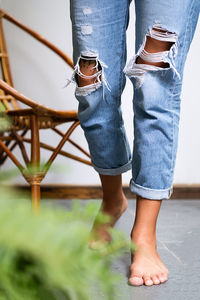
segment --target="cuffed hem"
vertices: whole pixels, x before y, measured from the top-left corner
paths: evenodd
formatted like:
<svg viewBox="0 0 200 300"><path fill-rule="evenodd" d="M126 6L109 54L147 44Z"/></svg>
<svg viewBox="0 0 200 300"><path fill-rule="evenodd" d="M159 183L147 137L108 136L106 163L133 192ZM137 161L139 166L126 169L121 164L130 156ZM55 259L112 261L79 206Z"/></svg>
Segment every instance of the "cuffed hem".
<svg viewBox="0 0 200 300"><path fill-rule="evenodd" d="M173 185L171 188L165 189L152 189L145 187L139 185L134 182L132 178L130 181L129 187L131 191L132 192L139 195L140 196L147 199L156 200L161 200L166 199L166 200L170 198L172 194L173 190Z"/></svg>
<svg viewBox="0 0 200 300"><path fill-rule="evenodd" d="M92 164L94 168L99 174L106 175L118 175L122 173L126 172L132 168L132 161L131 159L128 163L120 167L111 169L106 169L100 168L96 166L92 163Z"/></svg>

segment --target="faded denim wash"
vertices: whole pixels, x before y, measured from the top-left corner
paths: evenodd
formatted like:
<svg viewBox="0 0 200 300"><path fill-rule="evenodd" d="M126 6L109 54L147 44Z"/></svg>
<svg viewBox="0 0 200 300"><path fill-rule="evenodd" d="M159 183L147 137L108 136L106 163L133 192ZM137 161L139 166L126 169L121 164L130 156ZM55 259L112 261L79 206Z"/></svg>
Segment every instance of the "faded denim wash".
<svg viewBox="0 0 200 300"><path fill-rule="evenodd" d="M90 149L93 166L98 173L110 175L120 174L132 168L132 177L130 181L130 187L131 191L147 199L169 199L173 190L173 181L178 141L178 137L182 82L184 66L187 55L197 24L200 7L200 0L135 0L136 31L135 46L135 54L127 63L126 32L129 22L130 0L70 0L70 13L72 25L73 47L73 60L75 68L71 78L68 83L72 82L76 84L75 96L79 103L78 110L79 119ZM126 77L130 78L134 89L133 103L134 123L134 131L133 152L132 154L127 138L121 111L121 95L125 87ZM80 70L79 62L81 57L96 60L97 82L79 88L77 81L77 75L87 78ZM164 42L168 41L173 43L168 51L153 53L148 53L144 48L147 36ZM150 62L164 62L168 64L166 68L159 67L147 64L137 64L136 60L138 56ZM100 64L101 68L97 68Z"/></svg>

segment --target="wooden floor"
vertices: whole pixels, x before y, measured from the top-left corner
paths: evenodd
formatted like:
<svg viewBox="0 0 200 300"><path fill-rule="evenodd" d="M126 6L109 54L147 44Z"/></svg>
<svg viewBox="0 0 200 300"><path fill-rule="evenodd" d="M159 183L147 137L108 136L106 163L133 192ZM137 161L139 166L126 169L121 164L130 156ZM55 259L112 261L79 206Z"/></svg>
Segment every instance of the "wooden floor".
<svg viewBox="0 0 200 300"><path fill-rule="evenodd" d="M102 190L100 185L62 185L46 184L41 186L41 197L51 199L90 199L102 199ZM175 184L173 187L173 193L170 199L200 199L200 184ZM123 187L125 194L128 199L135 199L135 194L131 192L128 185L124 185ZM16 191L21 192L25 192L25 191L29 193L30 189L28 185L14 185Z"/></svg>

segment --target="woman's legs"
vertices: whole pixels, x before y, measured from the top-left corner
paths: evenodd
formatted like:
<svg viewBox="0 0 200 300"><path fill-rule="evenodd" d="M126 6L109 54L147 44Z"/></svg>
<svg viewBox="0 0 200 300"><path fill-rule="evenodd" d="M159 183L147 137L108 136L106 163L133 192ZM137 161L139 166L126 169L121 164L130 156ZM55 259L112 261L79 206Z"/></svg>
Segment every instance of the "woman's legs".
<svg viewBox="0 0 200 300"><path fill-rule="evenodd" d="M162 199L169 199L171 195L174 170L177 149L180 108L180 97L184 64L195 29L199 13L200 1L196 0L192 1L188 0L167 1L161 0L152 1L146 0L135 0L136 18L136 55L127 65L124 71L130 78L134 86L134 97L133 101L134 117L134 139L132 173L132 178L130 184L130 190L137 194L136 216L131 236L138 248L132 257L131 271L129 283L135 285L147 284L146 285L158 284L167 280L168 276L168 271L162 262L156 249L156 223Z"/></svg>

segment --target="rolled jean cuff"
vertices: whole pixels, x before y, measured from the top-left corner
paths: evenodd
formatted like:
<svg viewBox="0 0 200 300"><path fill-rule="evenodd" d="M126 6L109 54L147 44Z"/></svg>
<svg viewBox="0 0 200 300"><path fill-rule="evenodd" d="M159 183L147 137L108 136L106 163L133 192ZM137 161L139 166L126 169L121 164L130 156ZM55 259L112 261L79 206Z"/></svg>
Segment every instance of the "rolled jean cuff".
<svg viewBox="0 0 200 300"><path fill-rule="evenodd" d="M132 160L129 161L129 162L124 165L117 168L108 169L100 168L96 166L92 163L92 164L94 168L99 174L106 175L118 175L127 171L131 169L132 167Z"/></svg>
<svg viewBox="0 0 200 300"><path fill-rule="evenodd" d="M166 200L170 198L172 194L173 190L173 186L169 188L165 189L152 189L145 187L142 186L137 184L131 178L130 182L129 187L131 191L132 192L142 197L143 198L154 200L162 200L166 199Z"/></svg>

